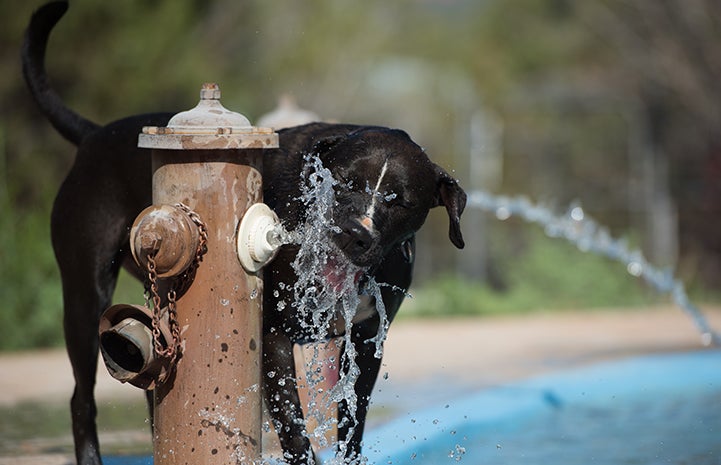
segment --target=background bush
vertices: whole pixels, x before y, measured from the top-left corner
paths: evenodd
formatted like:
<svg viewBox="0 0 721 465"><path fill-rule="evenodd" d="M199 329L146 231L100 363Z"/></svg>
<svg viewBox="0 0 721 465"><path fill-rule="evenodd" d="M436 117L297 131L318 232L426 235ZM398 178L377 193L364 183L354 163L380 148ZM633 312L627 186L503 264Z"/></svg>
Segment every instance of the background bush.
<svg viewBox="0 0 721 465"><path fill-rule="evenodd" d="M645 305L665 299L647 288L636 278L627 273L623 265L601 257L581 252L574 246L562 240L550 238L533 229L529 232L521 251L498 254L514 257L503 262L508 286L504 290L494 289L485 282L471 280L461 275L443 275L411 290L412 298L406 300L399 315L403 317L431 316L435 317L458 316L478 316L500 314L511 314L547 310L584 310L598 308ZM495 248L513 248L512 242L499 236L492 242Z"/></svg>

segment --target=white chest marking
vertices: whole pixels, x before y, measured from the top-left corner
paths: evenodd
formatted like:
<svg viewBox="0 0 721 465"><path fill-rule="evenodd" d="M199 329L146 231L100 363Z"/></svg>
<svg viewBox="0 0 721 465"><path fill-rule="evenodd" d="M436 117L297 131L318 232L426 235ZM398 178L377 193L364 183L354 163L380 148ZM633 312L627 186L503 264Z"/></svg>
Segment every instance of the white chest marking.
<svg viewBox="0 0 721 465"><path fill-rule="evenodd" d="M364 215L372 221L379 195L379 190L382 183L384 177L387 171L388 164L388 160L386 160L383 165L378 179L374 189L371 193L372 196L370 205L368 209Z"/></svg>

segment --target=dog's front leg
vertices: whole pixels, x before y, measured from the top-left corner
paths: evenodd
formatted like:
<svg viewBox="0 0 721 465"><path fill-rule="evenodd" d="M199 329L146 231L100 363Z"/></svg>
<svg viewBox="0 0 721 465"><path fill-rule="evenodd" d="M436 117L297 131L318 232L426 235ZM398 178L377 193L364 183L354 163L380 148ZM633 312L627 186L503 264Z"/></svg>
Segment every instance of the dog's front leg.
<svg viewBox="0 0 721 465"><path fill-rule="evenodd" d="M285 335L276 333L264 334L263 366L264 388L266 402L286 460L291 465L312 465L317 464L305 429L305 424L296 382L296 376L292 342Z"/></svg>
<svg viewBox="0 0 721 465"><path fill-rule="evenodd" d="M353 326L351 340L355 347L357 352L355 361L360 369L360 373L353 390L357 396L355 418L353 418L346 400L342 400L338 405L338 433L339 441L343 441L346 445L346 459L356 460L360 457L362 440L370 397L381 366L381 359L375 356L376 344L371 339L376 336L379 324L378 315ZM344 358L342 368L345 373L348 369L348 363Z"/></svg>

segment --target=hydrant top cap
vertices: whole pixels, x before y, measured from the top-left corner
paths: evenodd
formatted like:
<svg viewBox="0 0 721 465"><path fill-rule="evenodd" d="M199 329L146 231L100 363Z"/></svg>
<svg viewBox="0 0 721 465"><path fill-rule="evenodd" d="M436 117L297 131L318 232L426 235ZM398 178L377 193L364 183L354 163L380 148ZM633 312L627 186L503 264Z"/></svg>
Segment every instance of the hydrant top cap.
<svg viewBox="0 0 721 465"><path fill-rule="evenodd" d="M176 133L180 131L184 132L193 133L197 130L202 133L206 133L208 128L229 128L246 129L252 126L249 120L242 114L228 110L220 102L220 90L218 84L211 84L205 83L201 89L200 94L200 100L197 106L190 110L181 112L173 116L168 123L167 127L173 128Z"/></svg>
<svg viewBox="0 0 721 465"><path fill-rule="evenodd" d="M144 127L138 141L138 146L142 148L173 149L185 150L192 149L278 148L278 135L270 128L254 127L246 117L241 114L226 109L220 102L220 90L217 84L204 84L200 92L200 100L196 107L190 110L181 112L173 116L169 121L166 127Z"/></svg>

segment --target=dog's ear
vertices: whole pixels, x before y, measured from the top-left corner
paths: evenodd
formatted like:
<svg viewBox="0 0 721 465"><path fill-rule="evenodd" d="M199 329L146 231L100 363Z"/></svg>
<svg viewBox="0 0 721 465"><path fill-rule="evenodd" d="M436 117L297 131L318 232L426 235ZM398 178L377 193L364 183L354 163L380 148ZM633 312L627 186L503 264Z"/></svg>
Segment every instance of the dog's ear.
<svg viewBox="0 0 721 465"><path fill-rule="evenodd" d="M444 206L447 212L449 219L449 237L451 241L457 248L462 249L465 245L460 226L460 217L466 205L467 196L456 180L452 177L444 170L436 165L437 175L437 186L436 197L434 206Z"/></svg>

